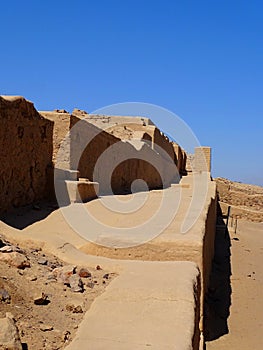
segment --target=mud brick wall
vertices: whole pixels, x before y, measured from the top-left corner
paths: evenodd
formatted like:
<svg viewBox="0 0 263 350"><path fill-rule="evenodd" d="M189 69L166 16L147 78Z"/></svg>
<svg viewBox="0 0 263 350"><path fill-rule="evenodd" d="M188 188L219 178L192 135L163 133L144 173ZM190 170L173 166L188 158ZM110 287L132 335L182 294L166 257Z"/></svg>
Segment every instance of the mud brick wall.
<svg viewBox="0 0 263 350"><path fill-rule="evenodd" d="M0 96L0 200L0 213L13 208L28 204L45 197L47 194L47 171L48 167L52 166L52 151L53 123L40 115L35 109L33 104L22 97L16 97Z"/></svg>
<svg viewBox="0 0 263 350"><path fill-rule="evenodd" d="M195 148L194 163L194 171L204 171L211 172L211 148L209 147L197 147Z"/></svg>
<svg viewBox="0 0 263 350"><path fill-rule="evenodd" d="M108 193L109 189L109 182L111 185L114 193L122 193L130 190L131 183L137 179L142 179L147 183L149 188L160 188L168 185L173 181L179 181L174 173L173 160L168 161L152 149L150 145L139 141L139 148L128 142L124 142L111 134L101 130L96 126L79 117L81 116L71 115L71 149L70 153L71 157L71 169L78 169L80 178L81 176L100 183L100 193ZM100 163L99 159L104 153L104 158ZM92 140L86 145L88 139ZM110 178L110 182L106 180Z"/></svg>

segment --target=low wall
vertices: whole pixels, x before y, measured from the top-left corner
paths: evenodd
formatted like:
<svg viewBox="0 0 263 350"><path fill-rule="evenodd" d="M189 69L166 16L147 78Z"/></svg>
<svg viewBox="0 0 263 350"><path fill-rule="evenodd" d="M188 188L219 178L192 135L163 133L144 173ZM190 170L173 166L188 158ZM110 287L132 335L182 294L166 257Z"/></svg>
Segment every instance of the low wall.
<svg viewBox="0 0 263 350"><path fill-rule="evenodd" d="M48 169L52 164L53 122L42 117L36 110L33 104L22 97L17 96L8 97L0 96L0 161L1 165L0 172L0 207L2 212L20 206L26 205L43 198L47 195L47 177Z"/></svg>

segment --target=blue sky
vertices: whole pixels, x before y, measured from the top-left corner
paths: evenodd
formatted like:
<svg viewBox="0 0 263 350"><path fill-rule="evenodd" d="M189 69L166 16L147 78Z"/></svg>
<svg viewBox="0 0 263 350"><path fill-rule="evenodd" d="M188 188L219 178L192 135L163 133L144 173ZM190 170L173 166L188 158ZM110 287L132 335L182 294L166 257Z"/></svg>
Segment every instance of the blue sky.
<svg viewBox="0 0 263 350"><path fill-rule="evenodd" d="M107 105L122 102L142 102L155 104L168 109L180 116L192 129L202 145L210 145L213 149L213 176L222 176L235 180L263 185L263 164L262 160L263 140L263 1L218 0L130 1L75 1L57 0L49 1L16 0L11 2L2 1L0 16L1 41L0 60L1 67L0 94L19 94L34 102L38 110L61 108L71 111L75 106L90 112Z"/></svg>

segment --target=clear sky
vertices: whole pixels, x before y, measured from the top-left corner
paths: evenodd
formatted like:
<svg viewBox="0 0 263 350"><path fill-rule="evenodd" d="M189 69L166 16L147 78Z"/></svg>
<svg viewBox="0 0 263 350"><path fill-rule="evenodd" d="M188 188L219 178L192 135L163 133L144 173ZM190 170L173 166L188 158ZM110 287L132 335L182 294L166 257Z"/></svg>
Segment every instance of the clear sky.
<svg viewBox="0 0 263 350"><path fill-rule="evenodd" d="M169 1L141 0L125 1L109 0L87 1L47 0L43 1L29 0L1 1L0 14L1 43L0 56L0 94L22 95L34 102L37 109L46 110L61 108L71 111L75 106L90 112L107 105L122 102L144 102L159 105L176 113L191 127L202 145L210 145L213 149L213 176L221 176L235 180L263 185L263 24L263 2L259 0L177 0Z"/></svg>

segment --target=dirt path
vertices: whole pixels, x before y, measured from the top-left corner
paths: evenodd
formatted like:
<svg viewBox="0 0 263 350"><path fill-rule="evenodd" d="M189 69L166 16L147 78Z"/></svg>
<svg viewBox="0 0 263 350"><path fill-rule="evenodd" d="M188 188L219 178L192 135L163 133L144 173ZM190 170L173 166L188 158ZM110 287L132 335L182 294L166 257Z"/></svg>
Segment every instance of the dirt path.
<svg viewBox="0 0 263 350"><path fill-rule="evenodd" d="M230 232L231 246L231 269L232 273L231 278L231 299L230 314L227 320L228 333L215 340L207 341L206 346L206 350L236 350L261 350L263 345L263 297L263 270L262 266L263 262L263 223L253 223L239 220L238 225L237 233Z"/></svg>

